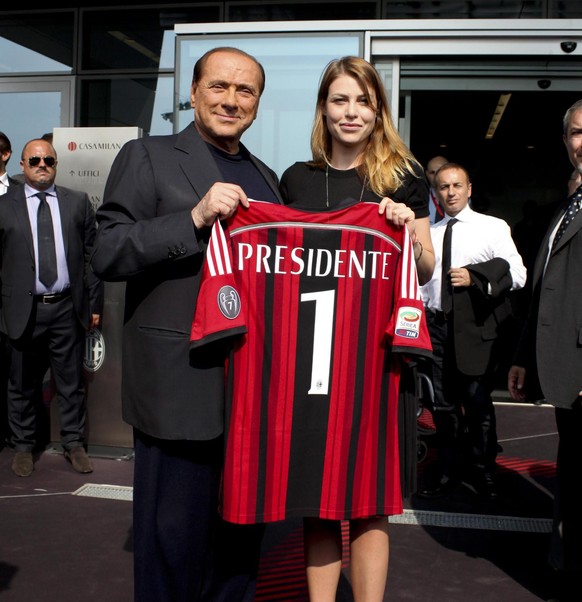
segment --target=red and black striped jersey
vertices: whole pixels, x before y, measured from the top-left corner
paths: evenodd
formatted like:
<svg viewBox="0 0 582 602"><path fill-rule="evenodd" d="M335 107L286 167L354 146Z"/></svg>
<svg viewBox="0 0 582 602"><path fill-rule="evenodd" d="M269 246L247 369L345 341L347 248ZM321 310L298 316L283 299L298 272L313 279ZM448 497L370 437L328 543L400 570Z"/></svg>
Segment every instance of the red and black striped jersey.
<svg viewBox="0 0 582 602"><path fill-rule="evenodd" d="M242 523L269 522L295 516L313 516L337 520L402 512L397 439L397 404L401 354L429 355L431 350L410 239L405 228L394 228L379 212L376 203L361 203L336 211L314 213L252 200L249 210L241 206L225 224L214 223L191 332L191 348L195 354L205 343L233 336L233 352L229 362L226 457L221 512L227 521Z"/></svg>

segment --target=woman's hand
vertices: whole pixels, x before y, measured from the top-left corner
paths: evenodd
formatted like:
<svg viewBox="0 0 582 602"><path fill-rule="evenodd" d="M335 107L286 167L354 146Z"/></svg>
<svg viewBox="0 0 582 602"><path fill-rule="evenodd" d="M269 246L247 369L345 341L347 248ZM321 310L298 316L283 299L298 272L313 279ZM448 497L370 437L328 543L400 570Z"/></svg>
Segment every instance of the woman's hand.
<svg viewBox="0 0 582 602"><path fill-rule="evenodd" d="M406 226L410 235L413 239L416 231L416 224L415 215L412 209L405 204L395 202L388 197L384 197L380 203L379 208L379 214L385 214L386 220L396 226Z"/></svg>
<svg viewBox="0 0 582 602"><path fill-rule="evenodd" d="M433 247L430 232L430 226L428 217L416 219L413 210L403 203L397 203L388 197L384 197L380 203L379 208L379 214L384 214L388 222L398 226L402 226L406 225L409 234L414 243L414 253L418 273L419 283L424 284L431 279L434 268L435 260Z"/></svg>

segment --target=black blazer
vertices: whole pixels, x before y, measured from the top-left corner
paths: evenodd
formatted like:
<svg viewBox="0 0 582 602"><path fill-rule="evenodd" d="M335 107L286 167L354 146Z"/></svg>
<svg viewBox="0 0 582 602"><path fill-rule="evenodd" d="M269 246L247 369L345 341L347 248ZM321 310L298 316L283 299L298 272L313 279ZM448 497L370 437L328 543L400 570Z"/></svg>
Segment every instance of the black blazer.
<svg viewBox="0 0 582 602"><path fill-rule="evenodd" d="M464 266L469 272L472 284L470 287L461 287L454 289L453 300L453 323L457 368L463 373L469 375L484 375L491 361L494 344L500 333L500 327L511 314L511 305L508 295L512 282L509 263L505 259L498 257L485 262Z"/></svg>
<svg viewBox="0 0 582 602"><path fill-rule="evenodd" d="M0 276L1 296L0 329L12 339L18 339L24 332L32 314L35 277L36 272L32 232L28 215L24 185L9 186L7 193L0 200ZM56 190L61 218L67 263L71 285L72 298L78 319L86 329L90 323L90 313L101 314L103 309L103 284L91 271L89 262L96 231L95 215L87 194L58 186Z"/></svg>
<svg viewBox="0 0 582 602"><path fill-rule="evenodd" d="M544 397L556 407L571 408L582 388L582 212L579 212L562 236L551 253L544 273L550 234L564 214L567 204L567 200L557 211L541 244L534 268L532 284L533 290L531 308L517 347L514 363L526 368L527 383L535 382L536 371Z"/></svg>
<svg viewBox="0 0 582 602"><path fill-rule="evenodd" d="M177 135L146 137L126 143L114 161L104 192L104 202L97 212L98 234L92 265L96 273L105 280L126 282L125 310L123 331L122 408L124 420L144 433L163 439L208 440L219 436L223 429L224 391L224 352L219 347L190 360L189 341L192 319L199 287L208 233L197 232L191 218L191 210L215 182L224 181L206 144L199 136L194 125L190 125ZM252 160L279 199L276 175L253 156Z"/></svg>

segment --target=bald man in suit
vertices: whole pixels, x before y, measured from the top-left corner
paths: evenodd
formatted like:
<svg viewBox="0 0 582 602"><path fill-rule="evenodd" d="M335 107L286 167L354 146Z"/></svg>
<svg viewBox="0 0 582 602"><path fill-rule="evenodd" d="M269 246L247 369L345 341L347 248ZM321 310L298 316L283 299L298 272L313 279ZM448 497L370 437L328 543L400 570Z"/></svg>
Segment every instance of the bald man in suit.
<svg viewBox="0 0 582 602"><path fill-rule="evenodd" d="M99 324L103 301L103 283L90 271L89 260L96 232L95 215L87 194L55 185L57 158L55 150L49 142L38 139L27 142L22 153L21 166L25 180L24 185L11 186L0 202L0 274L1 294L0 329L7 337L10 356L9 380L7 400L10 443L15 452L11 468L18 477L30 476L34 469L34 452L38 451L36 437L36 400L40 394L44 376L49 367L56 386L56 395L60 418L61 441L65 456L76 472L85 473L92 472L92 464L85 451L85 421L86 415L83 367L85 332Z"/></svg>

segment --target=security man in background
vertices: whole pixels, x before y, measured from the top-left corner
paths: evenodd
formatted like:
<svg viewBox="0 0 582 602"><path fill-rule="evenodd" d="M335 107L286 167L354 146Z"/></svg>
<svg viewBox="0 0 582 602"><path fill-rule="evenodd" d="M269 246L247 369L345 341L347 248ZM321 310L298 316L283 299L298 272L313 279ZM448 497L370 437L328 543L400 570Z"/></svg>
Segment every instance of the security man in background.
<svg viewBox="0 0 582 602"><path fill-rule="evenodd" d="M523 287L526 280L526 270L514 244L508 224L501 219L473 211L469 205L472 188L468 172L460 164L446 163L437 170L435 177L435 189L446 216L430 228L436 259L433 277L421 290L427 310L427 321L433 346L432 379L435 395L434 419L437 433L440 473L435 482L419 490L418 496L432 498L448 494L466 479L478 493L492 500L499 496L495 475L497 441L495 413L491 395L498 358L496 345L505 322L511 315L510 290Z"/></svg>
<svg viewBox="0 0 582 602"><path fill-rule="evenodd" d="M11 469L20 477L30 476L34 468L33 453L37 451L36 430L36 404L49 364L55 385L60 421L60 434L65 457L80 474L94 470L84 448L86 411L83 365L85 332L99 324L103 303L103 284L91 271L89 261L96 233L95 215L87 194L55 185L57 155L52 145L45 140L37 139L28 142L23 149L20 163L24 177L24 185L10 186L0 205L0 280L1 292L0 331L7 336L10 355L9 381L7 398L10 444L15 452Z"/></svg>

